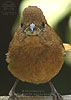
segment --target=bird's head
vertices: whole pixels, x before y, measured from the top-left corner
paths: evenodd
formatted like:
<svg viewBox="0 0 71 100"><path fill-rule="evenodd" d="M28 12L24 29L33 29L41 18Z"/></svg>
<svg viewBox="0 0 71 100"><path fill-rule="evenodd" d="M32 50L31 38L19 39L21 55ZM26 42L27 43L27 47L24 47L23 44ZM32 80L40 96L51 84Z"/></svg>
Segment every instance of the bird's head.
<svg viewBox="0 0 71 100"><path fill-rule="evenodd" d="M22 30L25 34L30 36L31 35L40 35L44 32L41 32L44 30L47 23L44 15L43 14L43 13L40 8L39 8L35 6L29 6L29 7L24 9L22 16L21 24L21 28Z"/></svg>

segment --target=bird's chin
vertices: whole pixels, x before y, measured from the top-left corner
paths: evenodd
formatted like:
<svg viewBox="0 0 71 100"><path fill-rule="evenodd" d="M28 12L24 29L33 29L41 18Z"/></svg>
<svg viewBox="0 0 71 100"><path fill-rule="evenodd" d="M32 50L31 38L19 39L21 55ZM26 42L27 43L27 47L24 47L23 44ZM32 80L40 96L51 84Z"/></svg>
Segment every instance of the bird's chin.
<svg viewBox="0 0 71 100"><path fill-rule="evenodd" d="M37 34L28 34L28 36L35 36L39 34Z"/></svg>
<svg viewBox="0 0 71 100"><path fill-rule="evenodd" d="M32 36L39 36L43 33L42 32L39 28L39 30L34 30L33 32L29 30L26 30L24 31L25 35Z"/></svg>

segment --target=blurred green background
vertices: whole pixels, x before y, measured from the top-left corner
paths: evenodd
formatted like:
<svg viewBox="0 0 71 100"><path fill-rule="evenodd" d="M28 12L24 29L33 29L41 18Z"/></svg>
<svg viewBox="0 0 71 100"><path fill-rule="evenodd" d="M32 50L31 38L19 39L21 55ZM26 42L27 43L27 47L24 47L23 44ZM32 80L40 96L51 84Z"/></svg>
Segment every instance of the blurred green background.
<svg viewBox="0 0 71 100"><path fill-rule="evenodd" d="M1 39L0 40L0 60L1 58L0 67L0 95L8 95L8 93L12 86L15 80L15 79L8 70L7 67L8 65L5 60L5 52L6 54L8 50L8 46L10 41L11 40L14 33L20 24L20 20L22 15L22 10L23 12L24 8L30 5L37 6L42 9L43 12L46 18L49 25L53 27L53 28L56 32L61 38L64 43L70 43L71 45L71 0L17 0L10 0L9 5L13 3L16 7L14 10L16 10L16 14L11 15L11 14L6 15L0 14L1 26L1 33L3 34L0 34ZM61 94L71 94L71 52L67 52L66 55L65 61L61 70L59 74L52 79L52 81L57 89ZM43 84L37 85L30 83L24 83L20 81L17 87L16 91L20 93L22 93L22 92L26 95L33 95L35 94L48 95L50 90L49 85L47 83ZM6 1L2 1L2 5L4 2L6 5Z"/></svg>

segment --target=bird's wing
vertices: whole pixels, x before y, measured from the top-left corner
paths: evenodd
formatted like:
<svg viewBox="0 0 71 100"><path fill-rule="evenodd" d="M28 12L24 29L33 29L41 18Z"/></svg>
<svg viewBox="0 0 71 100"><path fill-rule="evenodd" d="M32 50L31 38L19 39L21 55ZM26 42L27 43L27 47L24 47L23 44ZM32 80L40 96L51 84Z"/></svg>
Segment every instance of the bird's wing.
<svg viewBox="0 0 71 100"><path fill-rule="evenodd" d="M65 49L65 51L71 51L71 44L63 43L63 45Z"/></svg>

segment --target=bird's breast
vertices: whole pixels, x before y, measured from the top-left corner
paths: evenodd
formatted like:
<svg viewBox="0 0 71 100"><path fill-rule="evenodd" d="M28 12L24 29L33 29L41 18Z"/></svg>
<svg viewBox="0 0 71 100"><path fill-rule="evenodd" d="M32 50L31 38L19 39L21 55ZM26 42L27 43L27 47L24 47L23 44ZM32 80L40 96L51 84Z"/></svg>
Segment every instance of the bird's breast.
<svg viewBox="0 0 71 100"><path fill-rule="evenodd" d="M15 49L14 52L15 56L13 57L14 59L9 65L9 67L8 67L10 71L11 71L13 75L23 81L31 82L36 83L43 83L48 81L57 74L60 70L62 66L64 59L64 50L62 46L56 45L45 45L41 44L38 40L37 42L38 39L36 37L36 41L35 41L34 37L33 39L28 41L29 40L25 40L25 42L24 46L17 47L16 51Z"/></svg>

